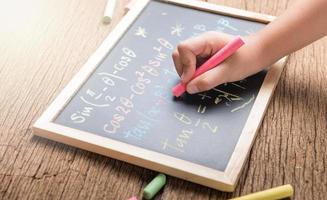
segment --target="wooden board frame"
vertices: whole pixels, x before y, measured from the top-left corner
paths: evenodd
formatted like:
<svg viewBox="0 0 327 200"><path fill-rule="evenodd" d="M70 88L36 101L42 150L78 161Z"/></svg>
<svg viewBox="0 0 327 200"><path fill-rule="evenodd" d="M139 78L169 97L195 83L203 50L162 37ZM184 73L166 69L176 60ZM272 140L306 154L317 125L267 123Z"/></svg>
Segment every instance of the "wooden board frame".
<svg viewBox="0 0 327 200"><path fill-rule="evenodd" d="M236 145L225 171L220 171L187 161L163 154L108 138L99 136L92 133L71 128L54 123L53 121L75 95L80 88L111 50L130 26L143 10L150 0L138 0L134 8L128 12L81 69L68 84L53 102L36 122L33 126L33 130L34 134L40 136L110 157L143 167L158 171L219 190L231 192L234 190L242 169L247 158L259 127L274 90L277 84L287 58L286 56L271 66L264 80L239 139ZM233 8L192 0L166 0L165 2L191 8L238 18L265 23L273 21L276 17Z"/></svg>

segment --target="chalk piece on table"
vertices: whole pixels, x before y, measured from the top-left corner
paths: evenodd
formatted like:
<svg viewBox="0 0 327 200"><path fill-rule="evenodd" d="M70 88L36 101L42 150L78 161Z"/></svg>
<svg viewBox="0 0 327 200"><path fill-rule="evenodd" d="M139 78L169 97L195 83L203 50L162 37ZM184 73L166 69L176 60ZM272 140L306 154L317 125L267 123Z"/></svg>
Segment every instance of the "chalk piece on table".
<svg viewBox="0 0 327 200"><path fill-rule="evenodd" d="M111 22L114 12L114 10L116 6L116 0L108 0L107 3L105 10L103 20L102 18L103 23L108 24Z"/></svg>
<svg viewBox="0 0 327 200"><path fill-rule="evenodd" d="M159 174L144 188L143 193L143 197L146 199L152 199L165 184L166 182L166 176L163 174Z"/></svg>
<svg viewBox="0 0 327 200"><path fill-rule="evenodd" d="M138 0L129 0L128 4L125 6L125 12L128 12L130 9L131 11L131 9L135 4L137 1Z"/></svg>
<svg viewBox="0 0 327 200"><path fill-rule="evenodd" d="M294 191L292 186L289 184L287 185L285 185L269 189L259 192L232 199L231 200L272 200L287 198L292 196Z"/></svg>
<svg viewBox="0 0 327 200"><path fill-rule="evenodd" d="M137 200L137 198L136 197L132 197L127 200Z"/></svg>

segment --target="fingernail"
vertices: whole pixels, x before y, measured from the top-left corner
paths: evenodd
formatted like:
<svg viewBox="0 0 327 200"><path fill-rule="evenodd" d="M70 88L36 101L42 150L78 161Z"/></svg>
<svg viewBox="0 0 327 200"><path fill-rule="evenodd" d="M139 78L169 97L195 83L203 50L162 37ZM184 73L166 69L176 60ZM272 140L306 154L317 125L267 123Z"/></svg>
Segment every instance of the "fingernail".
<svg viewBox="0 0 327 200"><path fill-rule="evenodd" d="M182 73L181 78L182 81L184 81L185 75L186 74Z"/></svg>
<svg viewBox="0 0 327 200"><path fill-rule="evenodd" d="M191 94L198 93L199 91L199 90L196 86L192 85L187 87L187 92Z"/></svg>

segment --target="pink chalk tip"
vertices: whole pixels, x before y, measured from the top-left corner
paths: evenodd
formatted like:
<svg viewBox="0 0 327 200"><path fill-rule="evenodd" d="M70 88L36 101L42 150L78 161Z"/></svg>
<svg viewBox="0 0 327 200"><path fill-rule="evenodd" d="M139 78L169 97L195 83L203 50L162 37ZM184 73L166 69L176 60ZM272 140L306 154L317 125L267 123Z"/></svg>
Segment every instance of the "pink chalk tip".
<svg viewBox="0 0 327 200"><path fill-rule="evenodd" d="M137 198L135 196L128 199L129 200L137 200Z"/></svg>
<svg viewBox="0 0 327 200"><path fill-rule="evenodd" d="M175 86L172 90L172 92L174 95L174 96L178 97L182 95L186 90L186 88L185 84L179 83L179 84Z"/></svg>

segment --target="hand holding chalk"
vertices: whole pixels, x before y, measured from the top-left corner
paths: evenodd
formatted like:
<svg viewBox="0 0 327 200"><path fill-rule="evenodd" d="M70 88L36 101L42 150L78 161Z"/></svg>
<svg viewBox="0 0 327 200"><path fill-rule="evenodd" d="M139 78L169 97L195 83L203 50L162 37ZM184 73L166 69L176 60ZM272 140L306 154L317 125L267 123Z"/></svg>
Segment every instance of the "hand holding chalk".
<svg viewBox="0 0 327 200"><path fill-rule="evenodd" d="M203 64L195 71L195 73L191 79L191 80L197 77L215 67L225 60L227 58L237 51L244 43L244 41L238 36L221 49ZM186 84L185 84L181 82L172 89L173 94L177 97L181 96L186 90Z"/></svg>

